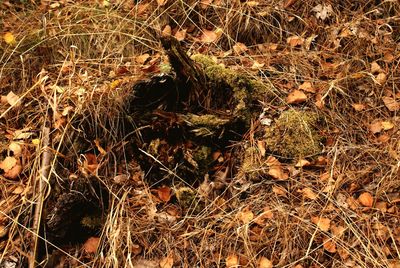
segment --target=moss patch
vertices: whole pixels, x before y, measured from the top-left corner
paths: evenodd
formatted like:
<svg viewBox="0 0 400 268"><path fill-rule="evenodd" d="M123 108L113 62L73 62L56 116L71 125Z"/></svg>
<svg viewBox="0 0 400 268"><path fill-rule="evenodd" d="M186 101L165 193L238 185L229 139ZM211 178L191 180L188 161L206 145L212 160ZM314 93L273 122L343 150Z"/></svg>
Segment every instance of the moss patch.
<svg viewBox="0 0 400 268"><path fill-rule="evenodd" d="M265 129L265 141L268 150L283 157L292 158L298 158L310 156L322 152L322 144L321 146L322 139L317 128L317 125L320 120L319 116L315 113L310 111L300 111L291 109L283 112L273 125Z"/></svg>

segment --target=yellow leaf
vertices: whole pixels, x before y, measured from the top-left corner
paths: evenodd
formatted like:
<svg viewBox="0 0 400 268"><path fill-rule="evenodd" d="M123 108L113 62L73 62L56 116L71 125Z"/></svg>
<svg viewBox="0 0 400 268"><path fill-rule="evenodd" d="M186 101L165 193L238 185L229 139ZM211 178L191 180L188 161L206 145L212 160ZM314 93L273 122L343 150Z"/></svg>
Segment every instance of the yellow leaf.
<svg viewBox="0 0 400 268"><path fill-rule="evenodd" d="M305 93L299 90L293 90L288 96L286 100L288 104L296 104L301 103L307 100L307 97Z"/></svg>
<svg viewBox="0 0 400 268"><path fill-rule="evenodd" d="M238 217L240 221L241 220L244 224L248 224L249 223L253 220L254 216L253 212L250 209L246 208L245 209L238 213Z"/></svg>
<svg viewBox="0 0 400 268"><path fill-rule="evenodd" d="M259 2L257 1L247 1L246 4L250 7L254 7L259 5Z"/></svg>
<svg viewBox="0 0 400 268"><path fill-rule="evenodd" d="M6 32L3 36L4 41L8 44L11 45L16 43L16 40L14 36L11 32Z"/></svg>
<svg viewBox="0 0 400 268"><path fill-rule="evenodd" d="M258 261L258 263L257 268L272 268L273 266L273 265L272 261L267 258L262 256Z"/></svg>
<svg viewBox="0 0 400 268"><path fill-rule="evenodd" d="M6 172L12 169L17 163L17 159L13 157L6 157L0 164L0 168L4 170L4 172Z"/></svg>
<svg viewBox="0 0 400 268"><path fill-rule="evenodd" d="M230 255L226 258L226 266L227 268L231 268L238 267L239 263L239 259L237 255L232 254Z"/></svg>
<svg viewBox="0 0 400 268"><path fill-rule="evenodd" d="M22 148L20 144L15 142L11 142L9 146L10 151L12 151L13 152L15 156L20 156L22 152Z"/></svg>
<svg viewBox="0 0 400 268"><path fill-rule="evenodd" d="M21 103L19 103L19 99L18 95L14 94L11 90L7 95L6 98L8 103L12 106L17 106Z"/></svg>
<svg viewBox="0 0 400 268"><path fill-rule="evenodd" d="M382 72L383 73L379 73L375 78L375 82L380 85L382 85L386 82L387 78L387 75L386 74Z"/></svg>
<svg viewBox="0 0 400 268"><path fill-rule="evenodd" d="M329 231L330 227L330 223L331 221L330 219L316 216L313 216L311 219L312 222L317 225L317 227L321 230L325 232Z"/></svg>
<svg viewBox="0 0 400 268"><path fill-rule="evenodd" d="M359 197L358 200L360 204L366 207L372 207L373 205L373 197L370 193L366 192L362 193Z"/></svg>
<svg viewBox="0 0 400 268"><path fill-rule="evenodd" d="M40 139L32 139L32 144L37 145L41 144L40 143Z"/></svg>
<svg viewBox="0 0 400 268"><path fill-rule="evenodd" d="M393 128L394 128L394 124L389 121L385 121L381 122L381 123L383 130L389 130Z"/></svg>

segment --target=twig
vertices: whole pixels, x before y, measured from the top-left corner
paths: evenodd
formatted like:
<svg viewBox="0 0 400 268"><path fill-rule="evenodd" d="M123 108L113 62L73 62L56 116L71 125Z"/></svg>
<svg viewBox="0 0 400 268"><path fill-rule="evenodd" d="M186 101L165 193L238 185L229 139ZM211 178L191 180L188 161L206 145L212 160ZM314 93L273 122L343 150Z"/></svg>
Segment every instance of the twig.
<svg viewBox="0 0 400 268"><path fill-rule="evenodd" d="M33 225L33 231L35 234L35 238L31 258L29 261L29 268L34 268L36 263L38 247L38 240L40 230L42 213L44 199L44 195L46 191L46 186L48 185L48 181L50 170L50 166L52 155L51 151L49 147L50 141L50 128L45 126L43 129L42 140L42 146L43 148L42 153L42 157L40 175L37 189L38 194L38 198L35 209Z"/></svg>

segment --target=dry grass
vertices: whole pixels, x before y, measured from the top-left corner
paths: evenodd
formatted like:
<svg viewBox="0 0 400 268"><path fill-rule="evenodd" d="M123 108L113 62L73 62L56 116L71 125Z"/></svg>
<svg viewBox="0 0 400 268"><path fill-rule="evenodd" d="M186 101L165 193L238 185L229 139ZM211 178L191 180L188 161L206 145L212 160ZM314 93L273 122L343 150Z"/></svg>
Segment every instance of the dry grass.
<svg viewBox="0 0 400 268"><path fill-rule="evenodd" d="M61 3L60 7L37 6L31 3L0 6L3 30L13 32L17 41L13 46L0 41L0 93L5 96L11 91L20 96L22 105L11 108L3 103L0 110L2 157L10 153L7 147L14 132L23 129L30 134L20 142L26 152L20 157L24 168L17 181L0 176L0 228L7 228L7 234L0 237L0 266L11 262L23 267L30 260L34 242L48 239L34 228L35 207L41 198L49 198L77 177L85 177L85 152L105 148L106 154L99 154L97 171L90 176L101 181L110 193L108 213L101 232L101 243L96 254L87 254L81 248L82 244L56 246L65 265L77 267L158 267L160 261L168 256L173 258L175 267L224 267L228 256L238 256L241 267L257 267L260 257L267 257L277 267L397 267L400 254L399 202L400 198L400 152L398 111L389 111L381 99L386 96L400 98L399 67L400 5L395 1L331 1L332 15L324 21L317 18L313 9L320 2L311 0L286 5L280 1L258 1L259 5L253 6L243 1L215 1L205 9L199 1L170 1L163 7L157 7L156 1L143 1L139 6L132 3L113 3L107 8L97 3ZM141 131L128 124L125 106L136 80L150 75L137 60L137 56L148 52L155 59L162 48L155 35L168 24L175 30L188 29L189 35L183 42L190 51L213 55L226 65L269 82L284 96L304 82L312 82L316 93L308 93L308 101L296 107L315 111L325 119L320 132L326 140L324 152L320 156L325 160L310 167L294 168L296 160L280 159L290 178L282 181L271 178L263 169L263 157L258 153L257 140L262 140L264 129L255 123L242 141L232 145L231 155L221 166L229 169L228 175L209 178L209 183L201 184L210 191L189 185L204 204L200 212L195 207L183 208L176 201L162 202L157 198L152 184L146 180L146 175L131 158L130 137L140 135ZM52 159L49 178L40 178L42 164L43 144L35 145L31 140L42 137L44 127L50 127ZM245 148L254 147L254 162L261 162L256 180L239 172ZM196 39L204 29L212 30L222 28L223 36L216 43L204 44ZM184 185L174 170L169 170L161 180L176 191ZM393 122L394 128L375 134L371 133L369 125L377 120ZM269 117L277 118L282 110L294 107L288 104L278 107L270 103L262 103ZM378 83L370 68L373 61L378 62L386 76L386 81ZM364 207L356 199L364 192L370 192L375 200L372 208ZM240 55L225 53L238 42L245 43L250 50ZM305 44L293 47L285 41L292 36L304 37ZM312 217L330 219L329 229L321 230ZM128 174L129 180L116 183L115 175ZM46 191L40 192L37 185L41 179L46 183ZM255 70L249 68L255 60L265 65ZM329 253L324 243L336 245L336 251ZM364 104L365 110L354 110L354 104ZM223 184L219 190L209 188L218 183ZM314 199L305 193L304 188L316 195ZM150 2L146 10L139 9ZM54 258L54 252L47 260Z"/></svg>

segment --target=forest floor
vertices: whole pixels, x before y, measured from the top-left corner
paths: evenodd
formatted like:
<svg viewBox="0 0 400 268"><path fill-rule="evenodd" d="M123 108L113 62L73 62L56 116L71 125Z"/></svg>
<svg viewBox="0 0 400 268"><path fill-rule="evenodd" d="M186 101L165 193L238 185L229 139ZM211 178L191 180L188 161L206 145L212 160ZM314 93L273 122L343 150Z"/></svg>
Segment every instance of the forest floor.
<svg viewBox="0 0 400 268"><path fill-rule="evenodd" d="M400 5L398 1L304 0L270 0L108 1L10 1L0 1L0 258L0 267L261 267L400 267Z"/></svg>

